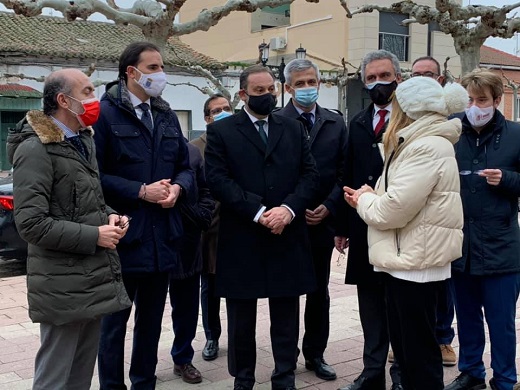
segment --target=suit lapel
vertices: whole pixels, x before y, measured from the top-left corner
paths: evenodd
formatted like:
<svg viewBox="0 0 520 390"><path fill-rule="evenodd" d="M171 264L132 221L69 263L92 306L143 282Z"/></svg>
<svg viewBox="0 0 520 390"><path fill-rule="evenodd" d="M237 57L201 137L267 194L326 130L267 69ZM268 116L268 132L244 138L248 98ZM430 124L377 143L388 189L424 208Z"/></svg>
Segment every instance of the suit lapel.
<svg viewBox="0 0 520 390"><path fill-rule="evenodd" d="M262 154L265 154L266 150L266 146L260 137L256 128L247 114L243 108L238 114L236 123L238 131L244 135L248 141L252 143L256 147L257 147ZM271 121L269 121L269 137L270 135L271 125Z"/></svg>
<svg viewBox="0 0 520 390"><path fill-rule="evenodd" d="M281 122L276 115L270 115L268 125L268 142L266 154L266 157L270 155L275 148L279 141L282 135L284 130L283 126Z"/></svg>

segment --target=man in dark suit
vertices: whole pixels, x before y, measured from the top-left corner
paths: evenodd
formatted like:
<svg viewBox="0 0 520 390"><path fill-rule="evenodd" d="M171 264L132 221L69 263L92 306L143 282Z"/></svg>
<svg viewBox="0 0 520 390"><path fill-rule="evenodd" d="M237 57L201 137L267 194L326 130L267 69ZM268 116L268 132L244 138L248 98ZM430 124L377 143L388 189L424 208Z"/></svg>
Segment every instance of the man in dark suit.
<svg viewBox="0 0 520 390"><path fill-rule="evenodd" d="M286 90L293 97L286 106L275 113L290 118L300 120L305 126L312 154L316 161L317 168L320 174L320 182L318 195L306 211L305 216L311 242L312 253L318 288L315 292L307 294L304 318L305 322L305 332L302 344L302 349L307 369L314 371L317 377L326 380L336 380L336 374L333 368L325 362L323 355L326 348L329 336L330 314L329 316L330 302L328 287L330 275L330 265L331 253L334 246L334 231L332 221L336 214L336 209L344 203L341 187L341 175L347 144L347 129L342 116L323 108L317 104L320 82L318 66L305 59L294 59L285 66Z"/></svg>
<svg viewBox="0 0 520 390"><path fill-rule="evenodd" d="M246 106L239 113L209 125L207 131L207 145L205 154L207 181L212 195L221 203L219 236L217 256L216 293L226 299L228 318L228 362L230 374L235 377L234 390L251 390L255 382L256 346L255 338L257 303L258 298L269 298L271 326L271 341L275 365L271 380L273 389L295 389L295 375L299 326L299 296L316 288L304 211L310 207L317 194L318 174L302 124L292 119L270 115L276 104L274 77L268 68L255 65L245 69L240 76L240 97Z"/></svg>
<svg viewBox="0 0 520 390"><path fill-rule="evenodd" d="M217 201L210 226L208 230L202 233L201 247L203 262L203 272L201 276L201 289L200 296L202 315L202 322L206 339L206 343L202 351L202 358L207 361L215 360L218 356L219 348L219 340L221 333L220 306L221 297L216 296L215 291L216 255L217 246L220 206ZM229 100L221 94L215 94L208 98L203 106L204 120L208 124L232 115L233 111ZM196 146L204 158L205 150L207 141L205 131L201 136L191 142L192 145Z"/></svg>
<svg viewBox="0 0 520 390"><path fill-rule="evenodd" d="M389 338L386 315L385 292L382 275L374 271L368 257L367 226L354 209L345 205L341 209L338 219L337 234L335 238L335 247L341 252L349 247L346 276L346 284L357 284L359 312L364 338L363 362L364 366L362 373L355 381L339 390L385 390L385 368L389 345ZM374 187L383 170L383 159L379 148L391 109L391 98L401 78L399 61L395 55L384 50L367 53L362 62L361 75L372 101L368 108L354 116L349 125L348 148L344 171L344 184L352 188L359 188L365 184ZM400 382L400 375L395 362L390 371L393 383L392 390L402 389Z"/></svg>

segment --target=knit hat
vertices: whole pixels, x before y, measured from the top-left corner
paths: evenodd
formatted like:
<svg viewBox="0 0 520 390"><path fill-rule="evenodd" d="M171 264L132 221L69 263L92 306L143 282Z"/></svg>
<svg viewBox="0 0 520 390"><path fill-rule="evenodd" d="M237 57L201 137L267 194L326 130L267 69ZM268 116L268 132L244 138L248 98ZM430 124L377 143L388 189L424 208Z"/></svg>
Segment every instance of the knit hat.
<svg viewBox="0 0 520 390"><path fill-rule="evenodd" d="M454 83L449 83L443 88L435 79L427 77L413 77L399 84L395 92L397 100L401 108L409 118L416 120L422 116L434 112L446 116L463 111L468 106L469 98L467 91L461 85Z"/></svg>

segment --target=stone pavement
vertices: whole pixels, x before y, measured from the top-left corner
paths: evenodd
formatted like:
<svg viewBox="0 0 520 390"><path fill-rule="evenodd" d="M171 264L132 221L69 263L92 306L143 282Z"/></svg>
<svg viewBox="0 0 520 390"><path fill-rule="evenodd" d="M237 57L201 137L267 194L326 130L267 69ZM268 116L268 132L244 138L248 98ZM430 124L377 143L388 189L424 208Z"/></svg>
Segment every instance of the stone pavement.
<svg viewBox="0 0 520 390"><path fill-rule="evenodd" d="M361 357L363 344L362 331L358 316L356 287L344 285L345 260L338 257L337 251L332 257L332 271L330 284L331 306L331 328L329 344L325 357L328 363L333 365L338 375L338 379L331 382L322 381L305 369L303 359L300 355L296 378L298 389L336 389L354 380L360 373L363 365ZM29 321L27 311L25 275L7 278L0 278L0 389L11 390L23 390L31 388L34 365L34 357L39 345L39 327ZM158 382L156 388L160 390L173 389L177 390L200 389L232 389L233 380L227 372L226 350L227 338L225 331L220 341L221 347L220 357L212 362L205 362L201 357L201 351L205 342L204 334L200 320L193 346L196 352L193 363L202 373L204 379L202 383L194 385L186 384L178 377L173 374L173 365L169 352L173 337L170 318L170 309L166 306L159 349L159 361L157 369ZM269 322L266 301L260 299L258 311L257 342L258 354L256 375L257 381L256 390L270 390L270 377L273 365L269 336ZM131 346L132 327L129 323L127 338L126 370L128 366ZM449 383L457 374L456 367L444 369L445 383ZM223 330L227 327L224 303L221 311ZM490 362L489 345L484 358L487 368ZM92 389L99 389L97 375L93 380ZM520 309L517 313L517 332L520 327ZM390 389L390 381L387 376L387 385ZM457 338L452 345L457 348ZM488 379L491 374L488 367ZM301 302L303 310L304 298Z"/></svg>

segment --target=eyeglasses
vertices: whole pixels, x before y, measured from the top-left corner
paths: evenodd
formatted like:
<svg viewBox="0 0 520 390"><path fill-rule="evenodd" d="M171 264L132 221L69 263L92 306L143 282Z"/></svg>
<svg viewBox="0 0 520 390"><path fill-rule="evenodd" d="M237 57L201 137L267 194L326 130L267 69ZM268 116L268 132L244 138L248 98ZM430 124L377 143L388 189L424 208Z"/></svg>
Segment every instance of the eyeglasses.
<svg viewBox="0 0 520 390"><path fill-rule="evenodd" d="M220 114L222 111L231 112L231 107L227 106L226 107L220 108L216 108L212 110L210 110L210 115L212 116Z"/></svg>
<svg viewBox="0 0 520 390"><path fill-rule="evenodd" d="M439 75L435 73L431 72L425 72L421 73L419 72L415 72L411 74L411 77L422 77L437 78Z"/></svg>
<svg viewBox="0 0 520 390"><path fill-rule="evenodd" d="M482 170L473 171L469 170L463 170L458 173L462 176L466 176L474 174L477 175L479 175L484 171Z"/></svg>

